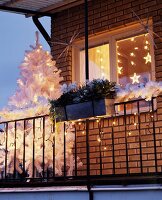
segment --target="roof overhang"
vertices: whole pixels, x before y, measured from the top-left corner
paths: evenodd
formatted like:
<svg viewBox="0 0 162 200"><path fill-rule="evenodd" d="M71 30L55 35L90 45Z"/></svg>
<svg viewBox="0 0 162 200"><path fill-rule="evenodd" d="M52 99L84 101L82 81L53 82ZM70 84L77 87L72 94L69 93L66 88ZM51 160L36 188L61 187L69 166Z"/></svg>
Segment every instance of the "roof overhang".
<svg viewBox="0 0 162 200"><path fill-rule="evenodd" d="M62 10L70 8L83 3L85 1L83 0L1 0L0 3L0 10L17 13L19 14L23 14L27 16L35 15L44 16L52 16L53 14Z"/></svg>

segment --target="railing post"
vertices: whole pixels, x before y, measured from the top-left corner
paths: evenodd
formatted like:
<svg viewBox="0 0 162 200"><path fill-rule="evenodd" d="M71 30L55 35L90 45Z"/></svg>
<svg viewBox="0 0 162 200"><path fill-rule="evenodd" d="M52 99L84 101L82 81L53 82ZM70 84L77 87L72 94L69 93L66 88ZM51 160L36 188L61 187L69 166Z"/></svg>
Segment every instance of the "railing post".
<svg viewBox="0 0 162 200"><path fill-rule="evenodd" d="M128 153L127 140L127 122L126 109L126 104L124 101L124 117L125 131L125 136L126 150L126 163L127 175L129 173L129 169L128 160Z"/></svg>
<svg viewBox="0 0 162 200"><path fill-rule="evenodd" d="M45 171L44 169L45 165L44 167L45 163L44 159L45 157L45 117L43 117L43 153L42 151L43 155L43 179L44 177Z"/></svg>
<svg viewBox="0 0 162 200"><path fill-rule="evenodd" d="M155 123L154 116L155 118L154 112L154 108L155 110L154 105L154 101L153 97L151 101L152 107L152 117L153 131L154 144L154 148L155 160L155 168L156 172L158 172L157 163L157 154L156 139L156 134L155 127Z"/></svg>
<svg viewBox="0 0 162 200"><path fill-rule="evenodd" d="M14 178L16 178L16 147L17 133L17 123L15 120L14 129L15 127L15 132L14 145Z"/></svg>
<svg viewBox="0 0 162 200"><path fill-rule="evenodd" d="M138 116L138 123L139 137L140 153L140 163L141 173L143 173L143 169L142 156L142 151L141 138L141 127L140 114L139 101L137 103L137 108L138 114L137 112Z"/></svg>
<svg viewBox="0 0 162 200"><path fill-rule="evenodd" d="M34 178L35 174L35 118L33 118L33 171L32 178Z"/></svg>
<svg viewBox="0 0 162 200"><path fill-rule="evenodd" d="M25 139L26 135L26 120L24 120L24 130L23 143L23 172L25 175L25 169L26 171L25 166L25 144L26 142L25 141L26 137Z"/></svg>
<svg viewBox="0 0 162 200"><path fill-rule="evenodd" d="M66 124L64 121L64 179L66 176Z"/></svg>
<svg viewBox="0 0 162 200"><path fill-rule="evenodd" d="M88 181L90 177L89 178L90 174L90 167L89 152L89 121L90 120L86 119L86 155L87 169L87 173Z"/></svg>
<svg viewBox="0 0 162 200"><path fill-rule="evenodd" d="M6 122L6 135L5 148L5 180L7 177L7 161L8 147L8 122Z"/></svg>

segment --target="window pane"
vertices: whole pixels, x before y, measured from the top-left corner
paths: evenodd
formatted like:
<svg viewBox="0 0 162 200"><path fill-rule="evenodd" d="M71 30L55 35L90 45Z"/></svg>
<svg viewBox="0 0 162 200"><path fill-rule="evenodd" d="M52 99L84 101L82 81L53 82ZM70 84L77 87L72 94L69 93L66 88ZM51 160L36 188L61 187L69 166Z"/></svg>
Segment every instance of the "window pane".
<svg viewBox="0 0 162 200"><path fill-rule="evenodd" d="M142 35L118 41L117 42L117 47L116 45L117 51L117 57L118 77L118 83L122 86L126 86L126 84L130 83L134 84L139 83L144 83L148 82L151 78L151 60L150 45L150 41L149 34L144 34Z"/></svg>
<svg viewBox="0 0 162 200"><path fill-rule="evenodd" d="M89 49L89 80L91 80L95 78L106 78L110 80L110 73L109 56L109 44L104 44L106 45L103 45L95 47ZM85 50L81 50L83 51L80 51L80 70L81 74L80 74L82 83L84 80L85 82Z"/></svg>

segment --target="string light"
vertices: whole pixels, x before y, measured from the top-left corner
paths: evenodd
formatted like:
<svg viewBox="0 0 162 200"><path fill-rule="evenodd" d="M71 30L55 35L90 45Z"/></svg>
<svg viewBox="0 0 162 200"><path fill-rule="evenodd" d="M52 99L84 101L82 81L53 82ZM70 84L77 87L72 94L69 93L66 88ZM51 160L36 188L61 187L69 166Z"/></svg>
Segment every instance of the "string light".
<svg viewBox="0 0 162 200"><path fill-rule="evenodd" d="M134 37L133 38L132 36L131 41L134 41Z"/></svg>
<svg viewBox="0 0 162 200"><path fill-rule="evenodd" d="M138 50L138 47L133 48L136 50Z"/></svg>
<svg viewBox="0 0 162 200"><path fill-rule="evenodd" d="M130 54L130 56L135 57L135 55L132 51Z"/></svg>
<svg viewBox="0 0 162 200"><path fill-rule="evenodd" d="M121 69L122 71L123 67L118 67L118 74L122 74Z"/></svg>
<svg viewBox="0 0 162 200"><path fill-rule="evenodd" d="M101 142L101 138L99 136L97 139L98 142Z"/></svg>
<svg viewBox="0 0 162 200"><path fill-rule="evenodd" d="M83 136L85 133L85 131L82 131Z"/></svg>
<svg viewBox="0 0 162 200"><path fill-rule="evenodd" d="M117 124L115 123L117 122L113 121L113 125Z"/></svg>
<svg viewBox="0 0 162 200"><path fill-rule="evenodd" d="M131 77L130 77L132 80L132 84L136 83L140 83L139 82L140 75L137 75L135 72L134 75Z"/></svg>
<svg viewBox="0 0 162 200"><path fill-rule="evenodd" d="M104 150L106 150L107 149L105 145Z"/></svg>
<svg viewBox="0 0 162 200"><path fill-rule="evenodd" d="M132 134L132 132L130 130L128 133L128 136L131 136Z"/></svg>
<svg viewBox="0 0 162 200"><path fill-rule="evenodd" d="M131 65L135 65L134 61L131 61Z"/></svg>
<svg viewBox="0 0 162 200"><path fill-rule="evenodd" d="M150 62L151 64L151 54L150 56L149 51L146 57L143 58L146 60L145 63L146 64Z"/></svg>
<svg viewBox="0 0 162 200"><path fill-rule="evenodd" d="M144 49L147 50L148 50L148 46L144 46Z"/></svg>

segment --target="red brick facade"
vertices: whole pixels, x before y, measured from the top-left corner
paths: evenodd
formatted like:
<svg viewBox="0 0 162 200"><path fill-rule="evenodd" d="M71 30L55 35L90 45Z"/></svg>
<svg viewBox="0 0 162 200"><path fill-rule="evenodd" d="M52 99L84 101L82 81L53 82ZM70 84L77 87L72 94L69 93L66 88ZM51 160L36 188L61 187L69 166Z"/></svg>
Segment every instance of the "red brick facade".
<svg viewBox="0 0 162 200"><path fill-rule="evenodd" d="M113 127L112 123L114 119L110 118L101 121L102 127L104 134L102 141L102 144L97 141L97 137L99 133L98 124L97 122L91 122L90 125L89 137L90 143L90 174L93 175L100 174L100 157L102 157L102 162L103 174L120 174L127 173L126 168L126 159L128 159L128 163L129 173L141 173L140 167L142 162L143 168L143 172L155 172L155 146L157 153L157 158L158 172L162 172L162 102L159 97L157 106L158 110L154 115L155 125L156 142L154 144L154 134L152 130L153 122L150 117L150 113L141 114L139 118L133 114L126 117L126 123L124 121L124 116L115 117L116 122ZM153 25L153 30L158 36L162 37L162 10L162 0L93 0L89 2L89 38L104 32L116 30L130 25L139 23L137 17L133 15L132 9L142 19L147 19L148 15L152 19ZM56 38L62 41L69 41L76 30L80 32L79 38L77 40L84 38L84 4L61 12L54 15L52 22L51 32L52 42L56 42ZM64 46L53 43L51 47L52 54L55 60L57 60L57 66L62 70L62 74L65 82L72 82L72 53L70 50L67 58L62 57L58 58L58 57L65 47ZM83 130L83 128L85 132L84 121L81 125L77 125L77 152L79 156L84 164L80 174L84 174L84 169L86 169L86 150L85 137ZM162 80L162 40L158 37L154 35L154 41L157 47L158 48L154 48L155 58L155 76L157 81ZM138 126L137 128L132 124L132 118L141 126L141 132L139 136ZM130 136L127 133L129 128L132 132ZM112 147L112 143L114 142L113 150ZM140 153L142 153L142 157L140 157ZM127 128L125 131L125 124ZM113 168L113 162L115 165Z"/></svg>

